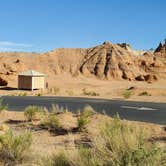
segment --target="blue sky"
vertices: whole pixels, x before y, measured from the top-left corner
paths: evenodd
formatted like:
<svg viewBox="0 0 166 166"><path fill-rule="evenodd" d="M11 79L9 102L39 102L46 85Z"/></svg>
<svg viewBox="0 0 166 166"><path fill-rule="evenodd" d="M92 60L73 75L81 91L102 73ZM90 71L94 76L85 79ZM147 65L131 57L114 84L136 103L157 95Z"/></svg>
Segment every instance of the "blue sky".
<svg viewBox="0 0 166 166"><path fill-rule="evenodd" d="M131 44L135 49L146 49L155 48L159 42L166 38L166 0L0 0L0 51L28 51L43 52L51 50L55 48L64 47L70 48L73 47L79 47L83 48L97 45L106 41L110 41L114 43L126 42Z"/></svg>

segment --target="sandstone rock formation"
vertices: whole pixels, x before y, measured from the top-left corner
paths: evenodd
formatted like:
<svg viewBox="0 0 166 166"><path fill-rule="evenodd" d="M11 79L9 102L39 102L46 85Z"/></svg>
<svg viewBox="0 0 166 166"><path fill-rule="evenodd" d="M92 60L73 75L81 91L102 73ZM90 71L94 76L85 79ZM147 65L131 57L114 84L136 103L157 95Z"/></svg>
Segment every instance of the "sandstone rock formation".
<svg viewBox="0 0 166 166"><path fill-rule="evenodd" d="M166 57L166 39L164 44L160 43L156 50L155 51L155 55L157 56Z"/></svg>
<svg viewBox="0 0 166 166"><path fill-rule="evenodd" d="M6 79L7 81L12 79L16 81L18 73L23 71L29 69L37 70L46 74L47 74L47 79L53 79L55 75L65 73L69 73L73 76L77 76L82 75L89 77L95 77L99 79L112 80L131 80L152 82L162 78L166 78L166 44L160 44L153 54L153 52L136 52L127 44L113 44L109 42L104 42L104 43L95 47L91 48L83 49L79 48L75 49L64 48L58 49L45 53L41 54L29 53L0 53L0 77ZM3 79L0 81L3 82Z"/></svg>

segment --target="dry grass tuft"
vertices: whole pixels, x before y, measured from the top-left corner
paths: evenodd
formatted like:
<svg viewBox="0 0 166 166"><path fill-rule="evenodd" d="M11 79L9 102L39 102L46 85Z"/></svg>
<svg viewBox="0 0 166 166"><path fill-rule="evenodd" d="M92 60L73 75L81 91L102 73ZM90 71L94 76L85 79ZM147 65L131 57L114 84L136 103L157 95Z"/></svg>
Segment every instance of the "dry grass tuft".
<svg viewBox="0 0 166 166"><path fill-rule="evenodd" d="M7 165L13 164L15 163L22 162L26 156L29 151L32 141L32 137L31 133L27 131L19 135L15 135L12 131L7 131L6 133L0 136L0 160Z"/></svg>

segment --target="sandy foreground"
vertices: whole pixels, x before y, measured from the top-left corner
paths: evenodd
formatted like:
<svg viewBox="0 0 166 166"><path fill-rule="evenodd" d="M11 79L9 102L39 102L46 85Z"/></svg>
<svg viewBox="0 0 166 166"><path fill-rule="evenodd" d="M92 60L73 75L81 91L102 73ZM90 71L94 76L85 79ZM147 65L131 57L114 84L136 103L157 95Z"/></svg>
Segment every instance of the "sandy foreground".
<svg viewBox="0 0 166 166"><path fill-rule="evenodd" d="M46 77L46 82L48 82L48 89L42 90L29 91L17 90L17 81L12 81L14 80L9 81L8 88L4 87L0 88L0 95L10 95L19 96L23 95L44 96L65 96L86 97L104 98L111 99L124 99L124 95L122 94L128 89L132 89L128 91L130 91L131 95L128 100L140 101L159 102L166 102L166 79L160 80L156 82L151 83L135 81L119 81L111 80L113 81L104 80L100 80L96 78L90 78L82 76L76 77L72 77L71 75L67 74L63 74L52 77ZM139 95L143 92L147 92L149 94L147 95Z"/></svg>
<svg viewBox="0 0 166 166"><path fill-rule="evenodd" d="M43 129L39 127L40 120L36 120L31 123L25 121L24 112L5 111L0 114L0 126L3 124L7 125L14 133L21 133L26 130L31 130L33 139L32 148L32 152L35 154L45 155L49 155L53 153L58 149L67 148L71 148L77 144L83 143L88 141L88 138L92 138L98 134L97 126L99 126L104 122L107 120L111 120L111 118L105 115L97 114L92 117L89 124L87 128L88 134L86 135L79 132L70 132L71 128L73 128L77 127L77 117L73 114L70 112L63 113L58 115L60 122L65 129L69 132L63 133L52 133L47 130ZM162 145L166 146L166 132L164 128L164 126L153 124L141 122L138 122L126 121L126 123L130 123L146 129L150 131L151 135L151 139L158 142ZM0 134L3 132L1 126L0 128Z"/></svg>
<svg viewBox="0 0 166 166"><path fill-rule="evenodd" d="M101 125L107 122L112 120L112 118L105 115L100 114L96 114L91 117L90 122L87 126L86 132L72 131L73 128L77 128L77 119L76 115L70 112L66 112L58 114L57 116L63 128L67 132L60 132L54 131L54 132L44 129L40 127L41 120L37 119L32 122L28 122L25 120L24 113L22 112L7 111L3 111L0 115L0 135L5 133L5 130L11 130L15 134L21 134L26 131L30 131L32 135L32 143L30 149L28 152L26 160L22 163L17 166L29 166L31 165L36 166L36 162L43 157L49 157L58 153L59 152L67 150L71 151L77 147L81 145L90 145L91 141L96 138L99 134L100 130ZM147 123L141 122L136 122L128 121L124 120L124 123L128 123L128 124L136 127L146 131L149 133L148 141L155 143L160 147L165 148L166 146L166 133L165 126ZM2 163L0 163L0 166L6 166ZM5 125L5 128L1 127Z"/></svg>

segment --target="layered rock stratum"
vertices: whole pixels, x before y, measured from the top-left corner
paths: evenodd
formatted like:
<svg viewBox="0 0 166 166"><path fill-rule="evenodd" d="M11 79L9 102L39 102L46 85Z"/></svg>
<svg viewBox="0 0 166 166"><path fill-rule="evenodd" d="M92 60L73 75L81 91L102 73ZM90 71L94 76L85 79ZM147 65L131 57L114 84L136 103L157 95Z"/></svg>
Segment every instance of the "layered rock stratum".
<svg viewBox="0 0 166 166"><path fill-rule="evenodd" d="M0 53L0 86L5 85L10 80L16 80L19 72L30 69L36 70L45 73L49 77L53 78L55 75L59 75L63 73L70 73L74 77L81 75L88 77L95 77L99 79L110 80L115 80L146 81L151 82L166 78L166 44L160 44L154 52L150 51L138 51L134 50L127 44L113 44L109 42L104 42L104 43L95 47L85 49L77 48L64 48L58 49L45 53L41 54L33 53L11 52L5 53Z"/></svg>

